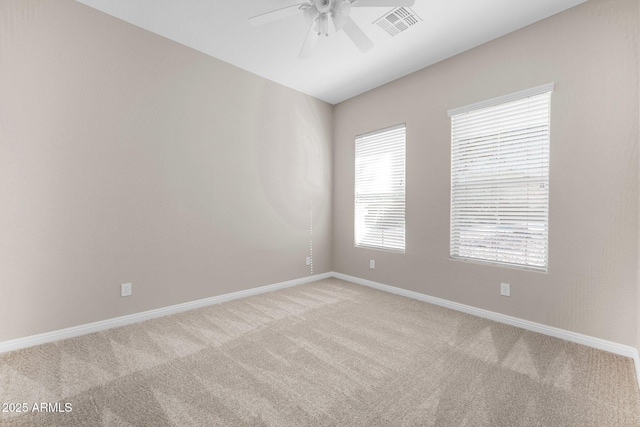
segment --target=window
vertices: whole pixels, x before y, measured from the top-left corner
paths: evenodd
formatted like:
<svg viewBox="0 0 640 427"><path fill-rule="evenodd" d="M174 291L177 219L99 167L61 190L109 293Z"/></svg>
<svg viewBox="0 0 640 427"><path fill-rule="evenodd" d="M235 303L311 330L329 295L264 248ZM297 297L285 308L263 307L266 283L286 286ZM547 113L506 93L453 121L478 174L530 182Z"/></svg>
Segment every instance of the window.
<svg viewBox="0 0 640 427"><path fill-rule="evenodd" d="M547 271L548 262L549 126L550 99L553 83L513 94L449 111L452 129L451 164L451 212L450 257Z"/></svg>
<svg viewBox="0 0 640 427"><path fill-rule="evenodd" d="M406 128L404 124L355 137L355 246L404 252L405 248L405 158Z"/></svg>

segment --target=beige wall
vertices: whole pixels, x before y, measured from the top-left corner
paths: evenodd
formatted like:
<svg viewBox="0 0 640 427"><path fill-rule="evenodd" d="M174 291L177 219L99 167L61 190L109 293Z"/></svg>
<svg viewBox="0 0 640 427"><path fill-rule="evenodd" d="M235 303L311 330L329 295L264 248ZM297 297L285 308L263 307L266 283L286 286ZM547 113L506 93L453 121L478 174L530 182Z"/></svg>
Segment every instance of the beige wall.
<svg viewBox="0 0 640 427"><path fill-rule="evenodd" d="M2 0L0 10L0 341L311 275L304 261L310 250L311 201L313 205L313 274L330 271L331 223L331 149L332 106L283 87L71 1ZM133 282L133 297L120 298L120 283Z"/></svg>
<svg viewBox="0 0 640 427"><path fill-rule="evenodd" d="M624 344L636 346L638 244L638 157L639 1L592 0L584 4L337 105L334 111L334 210L333 270L340 272ZM552 97L551 147L549 273L539 273L449 260L450 123L446 110L550 82L557 84ZM355 135L403 122L407 123L407 234L405 255L353 247L353 172ZM499 296L500 282L511 283L511 298ZM368 269L369 259L376 259L376 270Z"/></svg>

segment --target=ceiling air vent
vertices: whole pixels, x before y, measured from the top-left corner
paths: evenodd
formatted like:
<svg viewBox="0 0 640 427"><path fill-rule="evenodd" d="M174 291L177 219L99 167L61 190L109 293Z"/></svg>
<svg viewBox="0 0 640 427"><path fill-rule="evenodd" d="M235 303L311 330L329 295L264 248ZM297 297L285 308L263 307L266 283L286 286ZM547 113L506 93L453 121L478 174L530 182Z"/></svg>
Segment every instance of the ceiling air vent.
<svg viewBox="0 0 640 427"><path fill-rule="evenodd" d="M423 20L418 16L408 7L399 7L386 14L373 23L376 24L387 32L390 36L395 36L421 21Z"/></svg>

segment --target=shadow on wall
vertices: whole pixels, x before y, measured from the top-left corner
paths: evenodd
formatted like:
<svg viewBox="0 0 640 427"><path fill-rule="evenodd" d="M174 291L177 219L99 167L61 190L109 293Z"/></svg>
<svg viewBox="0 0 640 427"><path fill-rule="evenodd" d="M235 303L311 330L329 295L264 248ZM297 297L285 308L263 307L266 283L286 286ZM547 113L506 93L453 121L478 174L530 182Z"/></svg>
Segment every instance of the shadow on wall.
<svg viewBox="0 0 640 427"><path fill-rule="evenodd" d="M327 133L327 121L322 116L322 102L312 98L268 84L262 93L262 103L256 119L255 153L260 183L271 208L281 218L297 230L309 229L310 215L310 206L313 206L311 216L317 218L325 208L329 194L329 188L331 168L327 166L330 154L328 150L330 137ZM273 109L274 104L284 108Z"/></svg>

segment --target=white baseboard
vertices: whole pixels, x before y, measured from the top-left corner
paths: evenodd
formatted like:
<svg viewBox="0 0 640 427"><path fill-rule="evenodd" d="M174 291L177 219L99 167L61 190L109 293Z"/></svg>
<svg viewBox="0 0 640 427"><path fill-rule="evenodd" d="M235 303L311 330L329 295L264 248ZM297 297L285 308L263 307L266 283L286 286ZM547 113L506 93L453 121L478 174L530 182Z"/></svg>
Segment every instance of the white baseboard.
<svg viewBox="0 0 640 427"><path fill-rule="evenodd" d="M175 305L105 320L82 325L11 340L0 342L0 353L2 353L87 334L156 318L220 303L273 291L331 277L333 273L325 273L245 290L212 297Z"/></svg>
<svg viewBox="0 0 640 427"><path fill-rule="evenodd" d="M633 359L636 372L637 383L640 388L640 358L638 350L634 347L613 342L566 330L490 311L408 290L336 272L331 275L336 278L421 301L495 321L550 336L628 357Z"/></svg>
<svg viewBox="0 0 640 427"><path fill-rule="evenodd" d="M635 347L624 345L578 333L502 314L396 287L336 272L329 272L278 283L212 297L119 317L21 338L0 342L0 353L16 350L113 328L199 308L260 294L332 277L406 297L429 303L491 320L562 339L627 357L633 358L639 388L640 386L640 355Z"/></svg>

